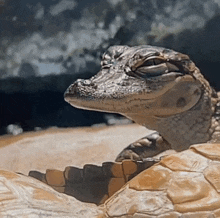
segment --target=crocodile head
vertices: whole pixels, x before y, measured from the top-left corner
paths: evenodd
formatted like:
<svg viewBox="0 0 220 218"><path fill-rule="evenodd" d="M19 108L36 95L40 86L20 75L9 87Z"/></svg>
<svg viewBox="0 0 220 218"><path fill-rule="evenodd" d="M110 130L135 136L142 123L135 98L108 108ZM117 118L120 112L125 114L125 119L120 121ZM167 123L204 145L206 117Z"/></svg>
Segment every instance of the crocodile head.
<svg viewBox="0 0 220 218"><path fill-rule="evenodd" d="M136 115L141 116L168 116L185 111L192 107L197 103L201 96L203 83L197 78L202 76L199 72L194 63L190 60L188 56L168 49L151 46L138 46L134 47L122 46L114 46L109 48L103 56L101 63L101 70L93 77L87 80L79 79L70 86L65 93L65 100L75 107L91 110L96 110L120 113L130 118L135 120Z"/></svg>
<svg viewBox="0 0 220 218"><path fill-rule="evenodd" d="M101 70L93 77L87 80L79 79L69 86L65 94L65 100L75 107L92 110L111 112L119 113L148 128L158 131L170 144L175 150L183 150L187 148L192 144L206 142L212 139L217 125L219 125L215 118L216 112L216 105L219 100L215 92L204 78L198 69L188 56L175 51L163 48L151 46L138 46L134 47L122 46L114 46L109 48L103 56L101 64Z"/></svg>

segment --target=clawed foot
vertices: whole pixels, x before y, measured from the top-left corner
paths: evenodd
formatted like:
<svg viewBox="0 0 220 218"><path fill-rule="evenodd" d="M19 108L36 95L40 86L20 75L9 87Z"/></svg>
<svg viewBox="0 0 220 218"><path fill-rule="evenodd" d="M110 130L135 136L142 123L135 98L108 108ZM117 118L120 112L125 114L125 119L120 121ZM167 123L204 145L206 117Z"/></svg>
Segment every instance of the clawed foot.
<svg viewBox="0 0 220 218"><path fill-rule="evenodd" d="M141 161L150 160L152 159L145 159L148 158L153 158L152 160L154 161L158 161L161 159L155 158L155 160L153 157L158 154L166 150L170 149L170 147L168 143L156 132L155 132L131 144L122 151L117 157L115 161L119 162L123 160L128 159L136 161Z"/></svg>

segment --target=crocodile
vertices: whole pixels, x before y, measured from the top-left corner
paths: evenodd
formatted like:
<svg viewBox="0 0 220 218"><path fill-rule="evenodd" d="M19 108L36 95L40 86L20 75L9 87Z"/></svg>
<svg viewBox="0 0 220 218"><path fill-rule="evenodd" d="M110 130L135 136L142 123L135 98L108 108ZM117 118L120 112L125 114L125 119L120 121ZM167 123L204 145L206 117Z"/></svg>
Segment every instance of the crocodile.
<svg viewBox="0 0 220 218"><path fill-rule="evenodd" d="M67 89L64 95L65 100L75 107L90 110L119 113L131 119L135 122L155 131L151 134L144 137L130 144L116 157L115 162L108 162L98 166L87 164L81 169L74 167L66 167L65 171L61 171L50 169L44 174L34 171L30 171L29 175L43 181L54 189L72 196L82 201L95 203L98 205L103 203L116 192L125 184L141 172L158 162L169 154L182 151L188 149L191 145L201 143L214 143L220 141L220 105L219 94L209 84L188 56L169 49L146 45L133 47L125 46L112 46L104 53L101 63L101 70L93 77L85 80L79 79L74 82ZM59 181L65 181L60 185Z"/></svg>
<svg viewBox="0 0 220 218"><path fill-rule="evenodd" d="M64 95L65 100L73 106L82 109L118 113L123 115L137 123L157 132L138 140L128 146L117 156L116 161L121 161L125 159L138 160L146 160L159 154L164 151L169 150L182 151L188 149L190 145L199 143L210 142L214 142L219 139L220 135L219 128L219 98L217 93L210 85L187 55L169 49L146 45L132 47L126 46L111 46L104 54L101 63L101 69L96 75L89 79L79 79L69 86Z"/></svg>

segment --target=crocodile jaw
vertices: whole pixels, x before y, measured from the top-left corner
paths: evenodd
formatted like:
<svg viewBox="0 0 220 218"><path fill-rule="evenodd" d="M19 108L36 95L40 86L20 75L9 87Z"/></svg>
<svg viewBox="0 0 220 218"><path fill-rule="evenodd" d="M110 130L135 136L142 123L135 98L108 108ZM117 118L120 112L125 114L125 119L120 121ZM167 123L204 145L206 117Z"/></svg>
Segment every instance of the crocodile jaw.
<svg viewBox="0 0 220 218"><path fill-rule="evenodd" d="M160 109L165 112L170 110L164 108L157 99L161 97L170 90L182 80L183 82L188 79L195 83L195 79L192 74L195 70L195 66L188 56L182 54L171 50L147 45L148 46L137 46L133 47L123 46L113 46L109 48L103 56L101 63L101 70L93 77L87 80L78 80L71 85L68 88L64 95L65 100L75 107L91 110L95 110L127 114L144 112L148 114L154 113L155 109ZM178 113L185 109L185 99L183 99L183 107L174 110ZM182 91L188 90L184 86ZM189 94L191 94L191 89L189 86ZM198 98L192 103L197 103Z"/></svg>
<svg viewBox="0 0 220 218"><path fill-rule="evenodd" d="M156 89L148 85L146 85L145 81L132 78L120 78L120 80L117 78L111 78L111 80L108 80L108 74L105 79L99 77L97 78L93 78L86 80L79 79L69 86L64 95L64 99L74 107L88 110L92 110L110 112L121 113L134 112L138 113L139 110L143 110L143 106L149 109L148 102L151 103L153 99L171 89L175 82L173 81L169 83L165 86L161 86ZM127 86L123 85L126 80Z"/></svg>
<svg viewBox="0 0 220 218"><path fill-rule="evenodd" d="M194 78L186 74L185 76L179 77L172 81L160 83L160 88L153 90L150 85L146 86L143 84L138 87L133 85L134 90L121 87L116 83L111 83L111 86L108 91L103 92L102 87L100 91L92 79L90 80L78 80L71 85L67 90L64 95L65 100L73 106L82 109L119 113L131 118L136 116L138 114L145 114L145 116L167 116L183 112L194 106L199 100L201 93L199 88L201 84L193 79ZM132 83L138 83L134 79ZM144 81L140 81L140 83Z"/></svg>

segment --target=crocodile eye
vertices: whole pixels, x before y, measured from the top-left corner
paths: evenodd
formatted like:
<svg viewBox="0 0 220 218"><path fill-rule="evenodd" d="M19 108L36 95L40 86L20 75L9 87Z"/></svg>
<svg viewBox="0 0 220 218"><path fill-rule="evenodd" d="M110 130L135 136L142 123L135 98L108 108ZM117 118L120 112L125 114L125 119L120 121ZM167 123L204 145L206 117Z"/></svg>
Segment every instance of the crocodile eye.
<svg viewBox="0 0 220 218"><path fill-rule="evenodd" d="M161 57L157 57L153 56L148 58L140 64L139 65L139 66L135 68L137 69L133 69L136 75L137 75L144 78L151 77L155 77L163 74L168 72L168 67L167 67L165 59Z"/></svg>
<svg viewBox="0 0 220 218"><path fill-rule="evenodd" d="M163 61L165 60L158 59L153 59L155 65L157 65L165 62Z"/></svg>
<svg viewBox="0 0 220 218"><path fill-rule="evenodd" d="M142 65L141 63L141 67L146 66L150 66L154 65L154 61L152 60L147 60L149 61L145 61Z"/></svg>
<svg viewBox="0 0 220 218"><path fill-rule="evenodd" d="M157 58L151 58L153 59L149 59L144 62L144 63L139 66L139 67L150 66L157 65L165 62L164 61L164 60Z"/></svg>

